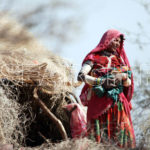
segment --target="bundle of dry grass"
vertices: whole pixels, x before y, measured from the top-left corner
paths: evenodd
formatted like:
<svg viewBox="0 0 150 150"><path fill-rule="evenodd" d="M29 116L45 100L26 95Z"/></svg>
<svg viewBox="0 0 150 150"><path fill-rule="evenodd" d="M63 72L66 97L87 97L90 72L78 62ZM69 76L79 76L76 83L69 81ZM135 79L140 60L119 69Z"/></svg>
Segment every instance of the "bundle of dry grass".
<svg viewBox="0 0 150 150"><path fill-rule="evenodd" d="M41 53L35 53L25 50L17 49L19 50L10 50L0 51L0 61L1 59L0 68L0 80L1 86L5 92L10 101L14 101L20 105L24 107L28 103L32 109L32 116L35 116L34 121L30 126L27 133L24 132L23 134L27 134L24 140L27 145L36 145L40 144L45 140L43 137L56 141L57 140L61 140L62 138L55 123L47 117L35 100L34 94L34 90L36 89L38 97L44 104L57 118L61 120L62 123L65 127L68 134L69 134L69 119L63 108L63 107L67 102L69 100L68 96L69 96L68 92L71 92L73 88L72 84L73 80L73 75L72 70L70 64L59 57L52 54L52 53L41 50ZM21 112L16 115L17 117L22 116L20 117L25 117L23 120L27 120L25 118L29 118L29 110L22 109ZM37 142L30 142L35 140ZM21 114L27 114L24 116ZM36 139L38 135L39 139ZM30 138L30 140L26 139Z"/></svg>
<svg viewBox="0 0 150 150"><path fill-rule="evenodd" d="M43 89L51 91L51 93L59 93L63 91L72 91L71 86L73 79L73 74L71 68L71 64L68 63L64 60L59 57L54 55L50 52L41 50L41 52L36 52L34 53L26 50L22 50L21 49L17 50L10 50L0 51L0 60L1 58L0 67L0 78L6 78L9 80L15 80L15 83L30 84L34 86L42 87Z"/></svg>
<svg viewBox="0 0 150 150"><path fill-rule="evenodd" d="M8 77L9 76L18 80L21 80L23 74L23 80L25 80L29 82L33 82L31 81L34 77L34 81L39 82L39 86L41 84L46 87L48 84L48 88L50 86L56 87L52 90L58 92L63 89L65 90L69 90L71 86L68 88L67 84L72 82L72 72L70 68L71 63L70 65L65 59L65 61L61 58L60 57L53 54L42 46L39 41L36 40L26 29L13 19L9 17L6 14L0 13L1 24L0 25L0 57L1 61L0 65L2 69L6 68L7 69L3 70L3 75ZM29 75L30 77L29 81L28 81ZM11 71L14 70L13 74ZM9 73L7 72L9 69Z"/></svg>
<svg viewBox="0 0 150 150"><path fill-rule="evenodd" d="M71 137L70 132L69 114L63 108L64 105L71 102L73 97L70 98L70 95L73 89L73 76L72 65L68 62L46 50L27 30L16 21L8 16L7 14L1 13L0 16L1 21L0 28L0 86L1 90L0 101L1 105L0 116L1 114L0 123L0 143L9 143L14 145L16 149L21 146L28 147L33 147L38 146L42 144L42 148L44 142L47 142L48 138L52 142L58 142L63 139L67 137Z"/></svg>
<svg viewBox="0 0 150 150"><path fill-rule="evenodd" d="M2 94L0 95L1 101L1 116L0 120L1 126L1 134L0 136L1 142L7 143L11 143L17 147L22 146L35 146L40 145L48 139L55 142L61 140L65 137L70 136L69 121L69 116L62 107L71 101L69 94L73 89L73 76L72 65L68 62L60 57L53 54L49 51L39 44L40 43L20 25L15 21L6 15L2 13L0 16L1 19L0 30L0 86L2 90ZM4 97L9 105L5 105ZM58 129L61 124L64 128ZM65 130L67 135L66 135L61 131Z"/></svg>

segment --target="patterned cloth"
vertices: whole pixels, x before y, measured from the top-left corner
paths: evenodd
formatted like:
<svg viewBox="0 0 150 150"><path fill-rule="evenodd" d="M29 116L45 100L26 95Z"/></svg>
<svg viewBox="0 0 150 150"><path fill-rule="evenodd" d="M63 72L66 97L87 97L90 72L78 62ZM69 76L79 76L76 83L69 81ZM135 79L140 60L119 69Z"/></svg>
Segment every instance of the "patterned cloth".
<svg viewBox="0 0 150 150"><path fill-rule="evenodd" d="M105 113L97 118L97 119L90 120L88 123L88 134L89 138L93 140L99 142L97 143L104 142L112 142L112 144L117 144L119 147L124 148L135 148L135 140L133 132L133 128L132 124L131 124L128 116L127 116L123 105L122 102L118 101Z"/></svg>

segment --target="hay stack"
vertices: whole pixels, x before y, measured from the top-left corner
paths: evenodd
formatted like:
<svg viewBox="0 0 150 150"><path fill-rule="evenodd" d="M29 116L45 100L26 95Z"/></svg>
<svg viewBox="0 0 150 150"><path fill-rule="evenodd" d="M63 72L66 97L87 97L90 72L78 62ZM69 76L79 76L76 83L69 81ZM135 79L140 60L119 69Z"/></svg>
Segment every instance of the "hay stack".
<svg viewBox="0 0 150 150"><path fill-rule="evenodd" d="M69 118L67 114L62 107L70 101L69 94L73 89L73 74L70 62L68 62L46 50L29 34L18 24L7 17L1 16L2 22L0 26L0 85L1 89L0 102L3 109L1 107L0 111L1 119L0 117L1 128L1 132L0 139L2 135L2 139L7 143L11 143L17 146L36 146L42 144L47 138L54 142L62 140L62 136L59 131L56 125L45 113L38 104L40 99L43 103L49 110L52 113L61 121L69 137L70 135L69 122ZM34 92L36 88L38 99L38 101L35 101ZM9 119L5 120L3 116L5 111ZM4 97L9 105L5 105L3 98ZM12 123L14 121L13 125L9 124L10 119ZM11 126L11 131L9 127L9 126Z"/></svg>
<svg viewBox="0 0 150 150"><path fill-rule="evenodd" d="M19 24L15 21L6 15L0 14L1 23L0 26L0 52L1 54L0 59L2 60L0 64L3 69L4 64L7 64L7 69L14 69L13 66L14 64L16 70L13 72L17 71L16 72L22 67L26 67L22 69L21 70L24 70L24 78L27 82L27 78L28 78L25 74L29 74L35 79L36 75L37 77L37 80L42 78L39 76L44 73L45 75L43 84L49 83L53 82L52 85L55 84L55 92L60 92L60 90L69 91L71 86L69 88L65 85L71 84L73 79L73 76L71 68L71 64L61 58L60 57L53 54L42 46L39 41L38 41ZM18 76L15 78L20 78L20 75L16 73L15 75L14 73L10 75L13 76ZM33 66L33 71L35 74L33 75L30 70ZM37 74L34 72L38 72L38 77ZM50 79L51 77L52 82L48 79ZM45 80L48 80L48 82ZM44 69L47 68L46 70ZM52 79L55 78L54 80Z"/></svg>

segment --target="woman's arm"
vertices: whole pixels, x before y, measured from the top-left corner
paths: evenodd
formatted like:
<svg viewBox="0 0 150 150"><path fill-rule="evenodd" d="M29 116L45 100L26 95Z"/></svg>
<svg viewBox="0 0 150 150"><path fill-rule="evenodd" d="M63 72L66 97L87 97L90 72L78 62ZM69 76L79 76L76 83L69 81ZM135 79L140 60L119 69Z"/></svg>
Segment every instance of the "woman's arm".
<svg viewBox="0 0 150 150"><path fill-rule="evenodd" d="M83 81L88 84L92 86L99 85L103 85L104 87L111 88L116 87L114 79L99 77L100 78L93 77L89 75L88 75L91 70L92 69L94 64L93 63L93 62L88 60L88 61L85 62L82 67L78 75L77 79L78 81L82 81L83 83Z"/></svg>
<svg viewBox="0 0 150 150"><path fill-rule="evenodd" d="M77 80L80 81L81 81L93 86L96 85L101 85L106 89L110 89L116 87L117 87L117 86L120 81L121 79L121 81L123 80L119 77L115 78L117 77L111 78L113 77L109 78L104 78L102 77L96 78L89 75L88 75L91 70L92 69L94 64L93 63L93 62L88 60L88 61L85 62L82 67L78 75Z"/></svg>
<svg viewBox="0 0 150 150"><path fill-rule="evenodd" d="M85 62L82 67L78 75L77 80L80 81L85 81L85 75L87 75L91 70L93 66L93 62L88 60L88 61Z"/></svg>
<svg viewBox="0 0 150 150"><path fill-rule="evenodd" d="M85 82L90 85L93 86L97 85L102 86L106 89L111 89L117 87L119 81L116 81L119 79L112 78L106 77L108 78L98 77L98 78L87 75L85 75Z"/></svg>

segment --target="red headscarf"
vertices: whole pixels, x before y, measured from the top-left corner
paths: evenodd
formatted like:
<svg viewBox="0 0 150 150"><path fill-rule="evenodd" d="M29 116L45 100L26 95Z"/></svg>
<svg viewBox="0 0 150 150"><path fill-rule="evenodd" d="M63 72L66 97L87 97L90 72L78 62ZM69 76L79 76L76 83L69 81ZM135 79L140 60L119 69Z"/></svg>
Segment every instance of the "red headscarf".
<svg viewBox="0 0 150 150"><path fill-rule="evenodd" d="M111 42L113 40L118 37L123 36L124 38L124 35L118 31L114 29L110 29L112 30L107 30L109 31L105 32L100 41L98 45L88 54L87 55L84 60L83 63L88 60L94 61L94 54L98 52L100 52L108 48L108 46ZM117 50L117 52L122 59L124 64L125 65L129 67L130 69L130 65L124 49L123 44L124 44L122 39L120 46ZM131 86L126 88L125 86L124 90L124 94L128 101L129 103L131 99L133 94L134 88L133 76L132 74L131 80L132 84Z"/></svg>

